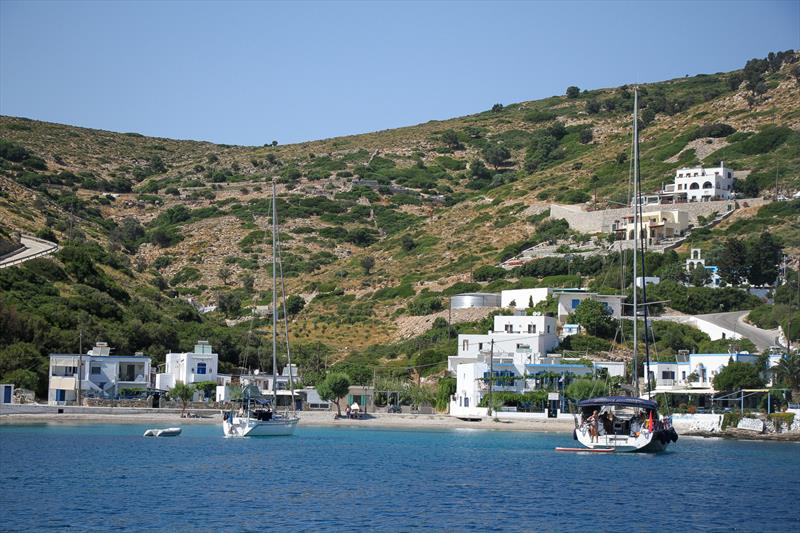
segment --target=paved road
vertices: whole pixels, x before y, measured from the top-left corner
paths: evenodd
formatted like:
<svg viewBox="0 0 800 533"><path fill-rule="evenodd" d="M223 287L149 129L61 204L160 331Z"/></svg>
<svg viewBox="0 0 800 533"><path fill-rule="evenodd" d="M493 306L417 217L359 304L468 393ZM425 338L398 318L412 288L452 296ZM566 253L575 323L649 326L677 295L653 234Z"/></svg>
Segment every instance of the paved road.
<svg viewBox="0 0 800 533"><path fill-rule="evenodd" d="M758 328L745 322L744 319L750 311L739 311L735 312L719 313L701 315L696 317L716 325L735 332L751 340L761 352L771 346L775 345L779 333L778 329L768 330Z"/></svg>
<svg viewBox="0 0 800 533"><path fill-rule="evenodd" d="M54 252L58 250L58 245L51 242L26 236L21 236L21 242L24 247L17 253L0 261L0 269L17 264L42 255L46 255Z"/></svg>

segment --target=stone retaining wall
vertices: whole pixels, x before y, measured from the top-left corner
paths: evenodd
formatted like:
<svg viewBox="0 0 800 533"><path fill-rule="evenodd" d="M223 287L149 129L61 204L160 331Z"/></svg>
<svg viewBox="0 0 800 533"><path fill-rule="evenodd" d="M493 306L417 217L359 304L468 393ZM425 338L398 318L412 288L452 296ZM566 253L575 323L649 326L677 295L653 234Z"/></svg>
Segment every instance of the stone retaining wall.
<svg viewBox="0 0 800 533"><path fill-rule="evenodd" d="M631 208L625 208L590 211L584 211L583 206L551 204L550 209L550 217L556 219L565 219L569 224L571 229L585 233L609 233L614 222L631 214ZM721 215L734 208L734 201L714 201L712 202L697 202L674 204L652 205L643 207L643 212L650 212L662 210L678 210L687 212L689 216L689 223L697 225L699 216L707 217L715 212ZM756 207L767 204L770 200L762 198L755 198L751 199L742 199L735 201L741 206Z"/></svg>

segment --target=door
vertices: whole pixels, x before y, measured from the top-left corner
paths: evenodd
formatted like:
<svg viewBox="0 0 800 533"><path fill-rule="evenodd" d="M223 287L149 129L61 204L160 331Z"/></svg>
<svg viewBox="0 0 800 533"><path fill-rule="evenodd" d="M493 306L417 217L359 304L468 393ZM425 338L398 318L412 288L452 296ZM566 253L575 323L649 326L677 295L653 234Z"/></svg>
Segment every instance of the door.
<svg viewBox="0 0 800 533"><path fill-rule="evenodd" d="M4 386L3 389L3 403L10 404L12 395L11 394L12 390L12 386Z"/></svg>
<svg viewBox="0 0 800 533"><path fill-rule="evenodd" d="M57 389L56 392L56 401L60 402L65 400L65 390L61 389Z"/></svg>

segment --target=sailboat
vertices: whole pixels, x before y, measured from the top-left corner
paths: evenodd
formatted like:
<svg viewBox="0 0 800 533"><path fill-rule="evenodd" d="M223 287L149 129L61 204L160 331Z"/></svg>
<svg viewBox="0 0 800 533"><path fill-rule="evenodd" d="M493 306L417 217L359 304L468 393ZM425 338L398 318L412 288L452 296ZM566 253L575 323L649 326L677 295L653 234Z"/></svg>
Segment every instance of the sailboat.
<svg viewBox="0 0 800 533"><path fill-rule="evenodd" d="M634 224L633 269L634 288L633 293L633 390L639 395L638 362L638 320L641 308L644 325L647 386L647 398L618 396L599 397L581 401L577 404L581 411L573 436L586 448L592 451L615 452L657 452L665 450L669 442L677 442L678 436L671 423L671 417L661 417L658 412L658 404L650 398L649 346L647 342L648 314L644 268L644 246L647 236L642 234L642 201L639 167L638 102L638 89L634 89L633 138L633 220ZM642 268L642 304L638 302L637 280L637 266Z"/></svg>
<svg viewBox="0 0 800 533"><path fill-rule="evenodd" d="M288 436L293 434L299 420L295 412L294 385L288 335L288 321L286 309L286 299L280 251L275 181L272 185L272 330L272 363L273 375L271 400L263 397L257 387L253 385L242 388L241 408L237 411L233 410L223 413L223 433L227 437L268 436ZM289 371L289 385L291 393L291 412L281 414L277 413L277 349L278 279L279 275L286 352Z"/></svg>

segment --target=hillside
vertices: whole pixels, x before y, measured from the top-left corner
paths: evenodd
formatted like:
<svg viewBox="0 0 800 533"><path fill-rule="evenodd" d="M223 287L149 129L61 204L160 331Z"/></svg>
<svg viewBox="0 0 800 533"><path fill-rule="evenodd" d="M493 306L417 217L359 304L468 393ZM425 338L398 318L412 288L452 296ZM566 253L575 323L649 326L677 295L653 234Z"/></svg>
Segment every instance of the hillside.
<svg viewBox="0 0 800 533"><path fill-rule="evenodd" d="M436 343L395 344L388 354L374 348L423 331L431 321L410 318L440 312L450 294L480 288L491 290L549 282L567 285L590 281L598 287L609 287L609 265L583 271L583 280L575 280L574 271L473 276L475 269L497 264L502 254L547 233L546 209L549 202L584 203L597 210L627 202L630 158L632 87L569 92L566 96L506 105L465 117L379 132L284 146L243 147L145 137L134 133L116 133L0 116L0 215L6 227L68 244L53 269L43 260L0 276L4 316L42 316L30 306L37 282L52 288L37 301L63 310L59 337L36 341L32 326L0 339L5 344L27 342L40 351L77 349L73 332L78 326L127 350L144 350L162 358L165 349L189 346L196 336L218 337L229 366L241 361L247 322L226 330L222 320L248 314L243 309L269 302L269 200L271 179L276 178L285 252L283 257L288 291L304 298L293 302L293 335L307 345L324 344L315 357L329 349L333 360L347 357L402 366ZM782 53L749 62L743 70L640 85L642 178L647 190L656 190L684 165L725 163L747 178L736 183L742 197L791 193L800 189L800 64L797 53ZM692 242L712 254L723 238L752 239L768 228L791 256L800 253L800 206L788 201L784 209L742 210L717 228L699 233ZM177 296L222 304L222 311L200 317ZM131 333L131 328L160 323L179 332L157 336ZM98 316L98 298L112 310ZM96 267L87 273L86 258Z"/></svg>

